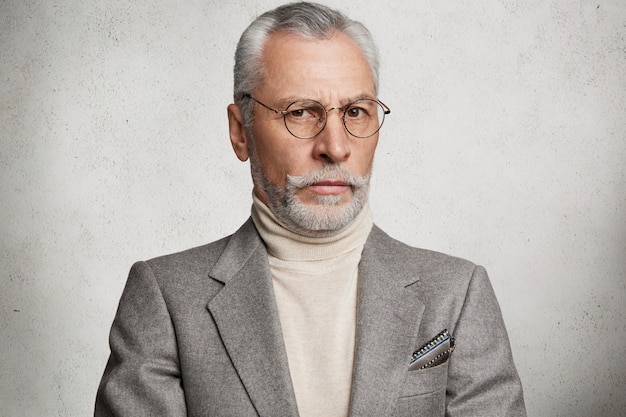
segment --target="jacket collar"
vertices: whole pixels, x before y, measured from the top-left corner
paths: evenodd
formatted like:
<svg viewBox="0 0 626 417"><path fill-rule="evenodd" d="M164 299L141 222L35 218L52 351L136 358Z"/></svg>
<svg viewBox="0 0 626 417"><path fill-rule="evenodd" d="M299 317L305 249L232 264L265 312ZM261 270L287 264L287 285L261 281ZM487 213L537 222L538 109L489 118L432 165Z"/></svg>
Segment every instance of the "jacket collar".
<svg viewBox="0 0 626 417"><path fill-rule="evenodd" d="M221 291L208 303L208 308L216 324L226 349L259 416L298 415L277 308L265 248L251 220L248 220L230 239L222 255L209 274L213 278L225 284Z"/></svg>
<svg viewBox="0 0 626 417"><path fill-rule="evenodd" d="M257 411L260 416L298 415L269 268L266 249L250 219L230 239L222 255L209 274L214 279L224 284L224 288L208 303L208 308L216 324L233 363ZM365 245L359 269L359 288L355 359L350 410L350 415L389 415L396 400L408 366L408 357L414 345L424 306L417 298L417 277L399 267L401 257L396 242L374 225Z"/></svg>
<svg viewBox="0 0 626 417"><path fill-rule="evenodd" d="M418 298L418 278L405 268L407 258L403 254L404 246L392 239L375 225L364 248L359 269L359 287L357 321L355 359L350 412L350 416L367 415L391 416L408 368L409 357L414 348L421 319L425 306Z"/></svg>

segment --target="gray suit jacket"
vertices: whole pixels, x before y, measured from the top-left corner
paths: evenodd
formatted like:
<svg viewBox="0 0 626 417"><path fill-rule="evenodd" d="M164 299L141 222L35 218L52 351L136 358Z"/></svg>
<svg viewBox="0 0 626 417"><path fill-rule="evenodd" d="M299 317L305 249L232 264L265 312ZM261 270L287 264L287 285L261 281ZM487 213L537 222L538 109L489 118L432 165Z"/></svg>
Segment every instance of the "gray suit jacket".
<svg viewBox="0 0 626 417"><path fill-rule="evenodd" d="M135 264L131 270L110 335L111 354L98 391L95 416L298 416L297 407L290 376L265 248L252 222L248 220L234 235L205 246ZM498 305L484 269L464 260L410 247L391 238L375 226L364 248L360 265L356 344L350 416L525 416L521 385L512 358L507 335ZM429 369L408 371L409 357L415 349L444 329L448 329L456 340L456 349L446 363Z"/></svg>

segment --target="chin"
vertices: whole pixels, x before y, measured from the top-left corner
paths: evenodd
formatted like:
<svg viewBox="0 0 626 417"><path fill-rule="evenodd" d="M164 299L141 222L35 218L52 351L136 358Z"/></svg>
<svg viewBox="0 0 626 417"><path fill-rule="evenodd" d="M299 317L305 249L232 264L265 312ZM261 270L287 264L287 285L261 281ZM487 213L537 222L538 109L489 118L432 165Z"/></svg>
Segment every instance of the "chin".
<svg viewBox="0 0 626 417"><path fill-rule="evenodd" d="M360 212L364 205L364 201L352 198L347 199L343 196L339 195L317 195L312 203L306 204L299 199L293 199L287 204L278 209L275 213L280 221L289 229L300 234L321 236L319 235L331 234L342 229L350 223Z"/></svg>

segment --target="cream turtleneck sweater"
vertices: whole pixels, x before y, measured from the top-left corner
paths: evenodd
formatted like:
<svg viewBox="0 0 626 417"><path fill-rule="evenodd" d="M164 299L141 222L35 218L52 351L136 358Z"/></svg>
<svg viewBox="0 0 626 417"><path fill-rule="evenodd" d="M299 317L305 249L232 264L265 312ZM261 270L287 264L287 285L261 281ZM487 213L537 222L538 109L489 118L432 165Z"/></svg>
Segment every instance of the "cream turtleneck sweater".
<svg viewBox="0 0 626 417"><path fill-rule="evenodd" d="M252 219L267 248L272 279L291 375L300 417L346 417L349 411L354 352L356 321L358 268L363 247L372 227L372 215L367 204L350 224L332 236L322 237L307 237L296 234L284 228L265 204L253 195Z"/></svg>

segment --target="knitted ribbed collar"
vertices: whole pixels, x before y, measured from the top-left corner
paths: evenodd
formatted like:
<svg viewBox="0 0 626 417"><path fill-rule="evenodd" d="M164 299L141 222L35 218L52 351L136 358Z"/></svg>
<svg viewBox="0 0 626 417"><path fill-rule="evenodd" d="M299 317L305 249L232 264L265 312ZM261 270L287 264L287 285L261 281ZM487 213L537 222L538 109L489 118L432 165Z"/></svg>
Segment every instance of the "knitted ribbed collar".
<svg viewBox="0 0 626 417"><path fill-rule="evenodd" d="M262 239L265 243L269 255L285 261L316 261L325 260L345 254L364 245L373 225L372 214L367 202L361 211L353 221L333 235L321 237L309 237L300 235L290 231L282 226L270 209L253 194L253 203L251 213L253 221Z"/></svg>

